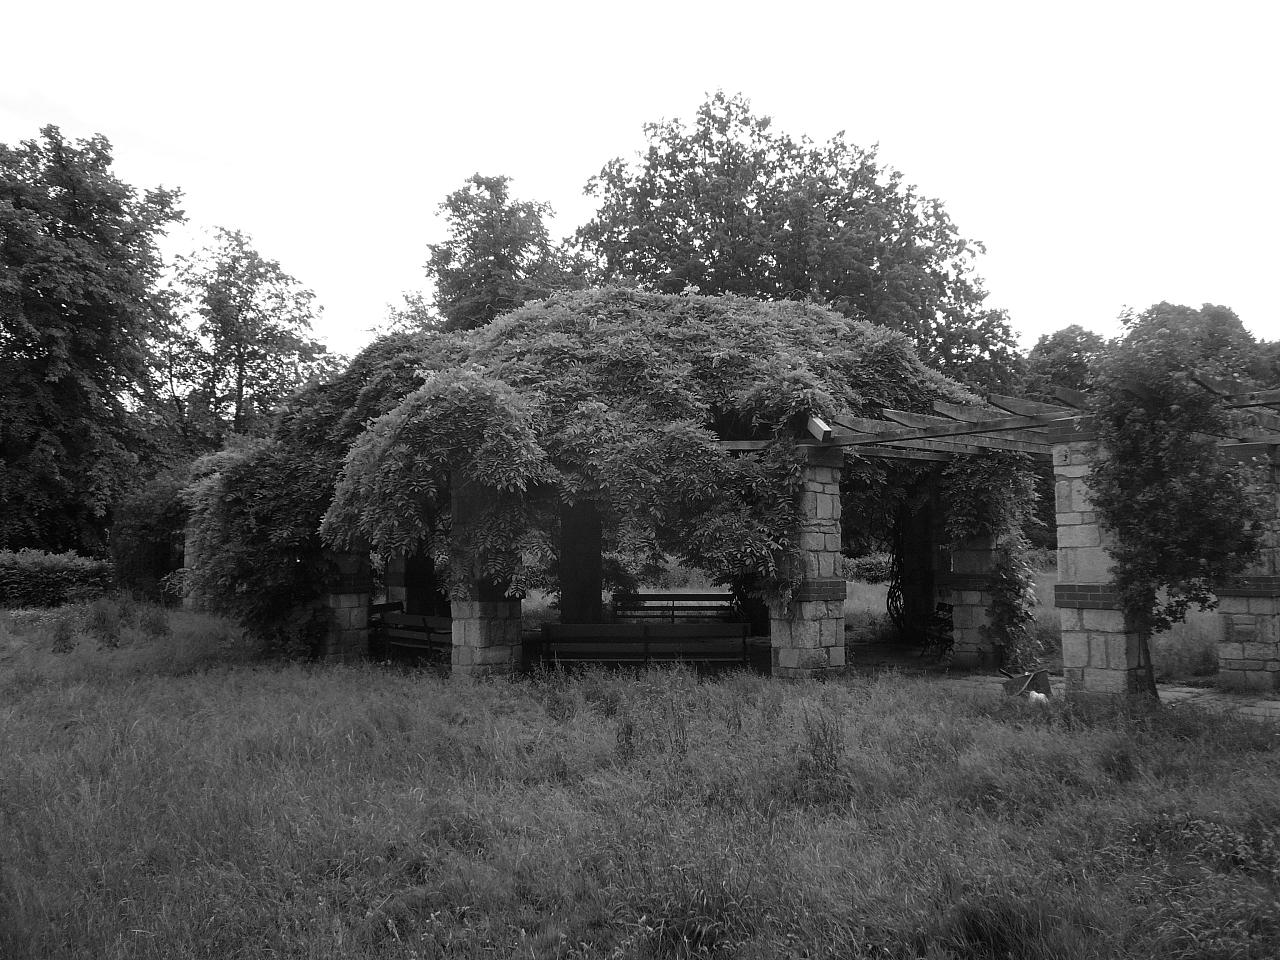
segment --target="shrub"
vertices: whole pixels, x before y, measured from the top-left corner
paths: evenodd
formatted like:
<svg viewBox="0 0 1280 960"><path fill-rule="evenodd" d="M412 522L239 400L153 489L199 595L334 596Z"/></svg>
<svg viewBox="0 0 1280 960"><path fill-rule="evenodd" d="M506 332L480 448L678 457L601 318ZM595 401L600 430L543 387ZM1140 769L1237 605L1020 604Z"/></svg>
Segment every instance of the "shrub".
<svg viewBox="0 0 1280 960"><path fill-rule="evenodd" d="M885 553L877 553L855 558L843 558L843 575L845 579L872 584L887 583L890 577L891 557Z"/></svg>
<svg viewBox="0 0 1280 960"><path fill-rule="evenodd" d="M71 552L52 554L36 550L26 549L19 551L0 551L0 607L12 608L33 607L53 607L100 596L110 588L112 581L112 566L108 561L83 557Z"/></svg>

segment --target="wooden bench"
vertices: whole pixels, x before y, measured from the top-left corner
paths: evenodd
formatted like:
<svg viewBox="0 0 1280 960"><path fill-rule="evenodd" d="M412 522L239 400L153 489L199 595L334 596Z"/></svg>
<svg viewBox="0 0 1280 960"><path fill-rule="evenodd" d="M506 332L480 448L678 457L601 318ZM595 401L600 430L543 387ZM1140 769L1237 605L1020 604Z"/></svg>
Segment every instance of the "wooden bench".
<svg viewBox="0 0 1280 960"><path fill-rule="evenodd" d="M727 592L680 593L675 592L648 592L621 596L615 600L613 607L615 622L643 622L664 621L669 623L686 622L729 622L738 619L733 608L733 595Z"/></svg>
<svg viewBox="0 0 1280 960"><path fill-rule="evenodd" d="M449 662L452 648L452 622L450 618L407 614L402 613L403 604L398 602L375 604L370 607L370 624L375 656L384 655L390 659L425 660Z"/></svg>
<svg viewBox="0 0 1280 960"><path fill-rule="evenodd" d="M687 662L741 665L749 663L747 641L750 625L743 623L648 623L578 624L543 624L539 655L541 660L552 663L572 663L593 662L623 664L646 664L658 662Z"/></svg>

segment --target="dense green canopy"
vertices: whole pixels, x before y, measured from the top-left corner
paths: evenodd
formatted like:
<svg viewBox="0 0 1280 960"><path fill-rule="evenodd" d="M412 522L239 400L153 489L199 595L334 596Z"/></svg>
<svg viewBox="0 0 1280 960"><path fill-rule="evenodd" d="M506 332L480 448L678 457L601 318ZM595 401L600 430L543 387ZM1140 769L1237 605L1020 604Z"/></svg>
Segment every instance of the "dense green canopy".
<svg viewBox="0 0 1280 960"><path fill-rule="evenodd" d="M636 559L673 555L722 577L774 577L788 549L798 468L794 442L808 415L872 414L880 406L923 409L934 399L973 400L962 388L920 363L905 336L812 305L762 302L742 298L661 295L614 288L565 294L525 306L476 331L379 343L353 365L369 376L360 392L349 381L328 387L329 425L323 428L301 411L286 426L298 435L326 436L331 449L352 434L351 407L372 418L351 445L322 529L326 541L394 553L424 548L440 553L452 486L462 483L488 489L492 508L479 540L477 558L496 576L512 576L517 585L555 549L548 533L560 504L592 500L605 517L609 548ZM763 453L746 455L724 450L719 439L776 439Z"/></svg>

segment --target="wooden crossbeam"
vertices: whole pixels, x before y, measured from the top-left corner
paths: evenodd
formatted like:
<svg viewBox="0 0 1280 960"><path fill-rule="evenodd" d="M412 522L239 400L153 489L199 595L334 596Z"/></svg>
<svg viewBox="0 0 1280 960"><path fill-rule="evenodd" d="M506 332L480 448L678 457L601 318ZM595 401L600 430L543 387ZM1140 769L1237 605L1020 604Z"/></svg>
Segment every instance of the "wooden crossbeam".
<svg viewBox="0 0 1280 960"><path fill-rule="evenodd" d="M1273 461L1280 460L1280 437L1275 437L1270 442L1251 440L1247 441L1219 443L1218 448L1224 455L1238 460L1269 459Z"/></svg>
<svg viewBox="0 0 1280 960"><path fill-rule="evenodd" d="M846 445L855 443L880 444L909 440L975 436L1036 427L1057 427L1074 425L1081 417L1077 414L1063 416L1056 413L1033 416L1004 418L973 423L951 423L923 428L907 428L879 433L868 433L856 434L840 442Z"/></svg>
<svg viewBox="0 0 1280 960"><path fill-rule="evenodd" d="M1253 430L1259 430L1271 433L1280 433L1280 416L1264 408L1251 408L1240 411L1237 416L1250 418L1255 422L1249 426Z"/></svg>
<svg viewBox="0 0 1280 960"><path fill-rule="evenodd" d="M1264 406L1280 405L1280 390L1268 390L1254 391L1246 393L1233 395L1224 406L1229 408L1236 409Z"/></svg>
<svg viewBox="0 0 1280 960"><path fill-rule="evenodd" d="M953 452L932 451L921 449L885 446L855 446L847 447L856 454L863 457L893 459L903 459L938 462L949 462L955 459L957 453Z"/></svg>
<svg viewBox="0 0 1280 960"><path fill-rule="evenodd" d="M1223 397L1230 397L1247 392L1247 387L1235 382L1216 377L1197 371L1192 371L1189 376L1192 381L1207 391Z"/></svg>
<svg viewBox="0 0 1280 960"><path fill-rule="evenodd" d="M1089 409L1089 399L1086 393L1069 388L1057 386L1052 386L1046 391L1064 404L1074 409L1083 411Z"/></svg>
<svg viewBox="0 0 1280 960"><path fill-rule="evenodd" d="M823 447L832 446L847 447L860 456L878 458L919 460L941 462L947 462L953 459L958 450L950 446L943 449L905 448L899 447L873 446L861 447L853 444L831 443L822 443ZM764 440L721 440L718 445L723 449L735 452L757 452L769 446L774 441ZM806 444L802 442L800 446L816 446L819 444Z"/></svg>
<svg viewBox="0 0 1280 960"><path fill-rule="evenodd" d="M1026 416L1048 414L1068 414L1074 412L1062 406L1017 398L996 394L989 394L987 399L990 404L1012 414Z"/></svg>
<svg viewBox="0 0 1280 960"><path fill-rule="evenodd" d="M932 407L935 411L953 420L972 423L992 419L994 415L991 410L940 401L934 401Z"/></svg>
<svg viewBox="0 0 1280 960"><path fill-rule="evenodd" d="M828 424L819 417L811 415L808 419L807 424L807 430L814 438L824 442L832 438L832 430Z"/></svg>
<svg viewBox="0 0 1280 960"><path fill-rule="evenodd" d="M950 418L943 418L886 408L881 409L883 416L899 425L921 428L925 428L953 423ZM1020 450L1025 448L1011 444L1022 443L1042 446L1049 442L1042 432L1030 431L1004 431L999 439L1003 441L1007 439L1010 443L995 444L992 449ZM975 423L979 424L991 421L998 418L989 417L985 420L971 420L962 422ZM1043 452L1035 450L1027 450L1024 452Z"/></svg>
<svg viewBox="0 0 1280 960"><path fill-rule="evenodd" d="M967 436L958 438L905 440L893 443L895 447L910 448L972 455L988 450L1049 455L1052 448L1047 444L1005 439L1001 437ZM896 424L887 422L854 417L847 417L838 424L854 433L837 430L831 442L844 446L857 445L862 442L858 438L869 433L874 434L898 428Z"/></svg>

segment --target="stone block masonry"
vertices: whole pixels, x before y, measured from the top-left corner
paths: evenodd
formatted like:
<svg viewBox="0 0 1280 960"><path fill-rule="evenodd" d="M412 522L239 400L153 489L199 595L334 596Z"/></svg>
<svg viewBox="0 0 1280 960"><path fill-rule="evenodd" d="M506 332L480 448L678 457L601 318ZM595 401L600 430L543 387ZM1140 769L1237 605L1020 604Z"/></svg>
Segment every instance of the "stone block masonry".
<svg viewBox="0 0 1280 960"><path fill-rule="evenodd" d="M519 664L521 648L521 601L517 599L496 600L455 600L451 602L452 618L452 649L451 662L453 675L476 678L511 673Z"/></svg>
<svg viewBox="0 0 1280 960"><path fill-rule="evenodd" d="M1125 696L1141 692L1144 669L1139 636L1127 629L1118 594L1112 580L1110 541L1094 513L1087 480L1098 452L1094 440L1081 438L1055 444L1053 455L1058 543L1058 583L1055 588L1055 605L1058 610L1067 695L1076 698Z"/></svg>
<svg viewBox="0 0 1280 960"><path fill-rule="evenodd" d="M845 665L844 630L844 603L846 584L839 574L841 568L840 481L844 455L840 449L808 447L800 497L801 520L796 535L798 554L795 576L800 581L789 604L770 603L770 622L772 675L792 679L816 678L842 672Z"/></svg>
<svg viewBox="0 0 1280 960"><path fill-rule="evenodd" d="M369 638L368 611L372 596L372 573L368 555L364 553L335 553L330 556L335 570L323 605L327 615L327 625L322 654L326 660L353 661L365 657L368 653Z"/></svg>

